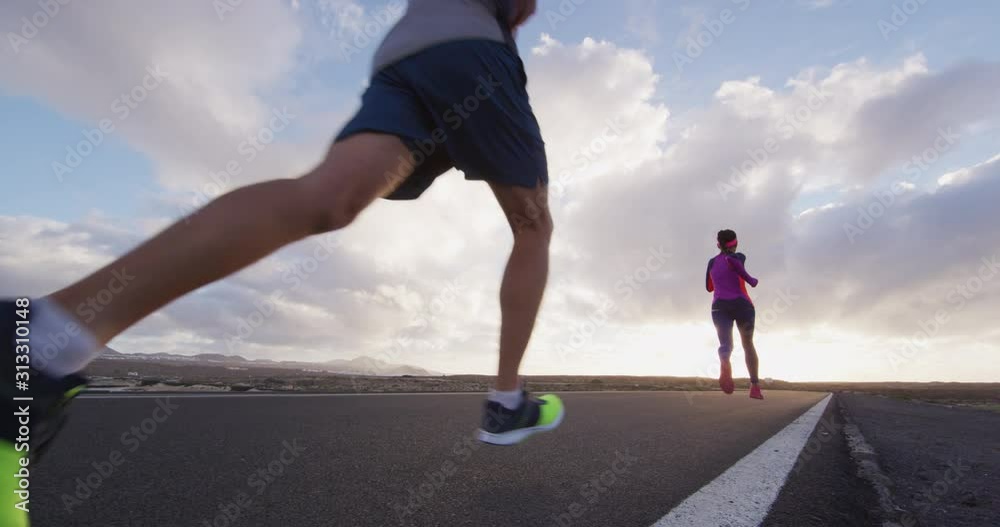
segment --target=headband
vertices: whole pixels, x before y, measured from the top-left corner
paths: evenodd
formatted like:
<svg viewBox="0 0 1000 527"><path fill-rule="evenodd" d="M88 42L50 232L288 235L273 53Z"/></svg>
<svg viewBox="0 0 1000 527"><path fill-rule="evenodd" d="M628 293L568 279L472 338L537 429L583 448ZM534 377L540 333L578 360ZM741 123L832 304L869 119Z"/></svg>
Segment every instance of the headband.
<svg viewBox="0 0 1000 527"><path fill-rule="evenodd" d="M725 247L728 248L732 248L737 246L737 239L735 239L725 244Z"/></svg>

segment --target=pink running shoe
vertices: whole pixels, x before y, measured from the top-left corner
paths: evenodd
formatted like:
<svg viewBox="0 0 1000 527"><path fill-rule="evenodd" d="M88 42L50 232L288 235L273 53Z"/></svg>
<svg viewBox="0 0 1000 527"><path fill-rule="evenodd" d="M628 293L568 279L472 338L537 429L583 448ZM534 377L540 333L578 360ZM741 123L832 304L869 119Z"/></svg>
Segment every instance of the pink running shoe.
<svg viewBox="0 0 1000 527"><path fill-rule="evenodd" d="M764 398L762 394L761 390L758 384L751 384L750 395L749 393L750 398L755 399L763 400Z"/></svg>
<svg viewBox="0 0 1000 527"><path fill-rule="evenodd" d="M719 382L720 387L725 394L732 394L734 391L734 382L732 376L732 368L730 363L727 359L721 362Z"/></svg>

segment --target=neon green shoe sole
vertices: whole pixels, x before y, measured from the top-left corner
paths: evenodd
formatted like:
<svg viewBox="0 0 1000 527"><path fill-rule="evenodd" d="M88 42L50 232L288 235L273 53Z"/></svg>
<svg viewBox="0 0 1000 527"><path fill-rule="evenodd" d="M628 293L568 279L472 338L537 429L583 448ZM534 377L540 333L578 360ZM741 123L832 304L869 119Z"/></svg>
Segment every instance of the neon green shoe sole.
<svg viewBox="0 0 1000 527"><path fill-rule="evenodd" d="M556 395L550 393L533 399L525 393L525 400L517 410L507 410L498 403L494 402L487 402L483 424L482 428L478 432L479 440L489 444L507 446L516 444L537 433L553 430L560 425L565 415L565 407L561 399Z"/></svg>
<svg viewBox="0 0 1000 527"><path fill-rule="evenodd" d="M29 527L29 517L28 512L29 504L27 491L20 486L22 479L15 474L22 468L22 453L16 451L14 445L6 441L0 441L0 493L0 525L7 527Z"/></svg>

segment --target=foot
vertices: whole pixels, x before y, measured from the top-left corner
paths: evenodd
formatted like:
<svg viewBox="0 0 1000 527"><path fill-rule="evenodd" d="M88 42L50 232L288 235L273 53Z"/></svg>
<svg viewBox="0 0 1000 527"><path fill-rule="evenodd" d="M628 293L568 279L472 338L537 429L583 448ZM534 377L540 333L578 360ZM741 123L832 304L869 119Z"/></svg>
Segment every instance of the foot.
<svg viewBox="0 0 1000 527"><path fill-rule="evenodd" d="M0 486L0 525L12 527L29 527L29 513L23 508L29 508L29 503L21 497L26 497L16 493L22 491L18 484L22 478L15 475L21 468L21 463L22 454L16 450L14 443L4 440L0 440ZM6 420L9 416L3 415ZM32 469L29 465L28 470Z"/></svg>
<svg viewBox="0 0 1000 527"><path fill-rule="evenodd" d="M16 451L26 453L35 459L45 449L64 423L66 405L86 386L86 379L78 375L71 375L60 378L53 378L31 367L32 354L41 350L32 344L37 340L31 331L30 310L19 307L14 301L0 299L0 440L14 444L28 442L27 447L21 445ZM31 428L27 440L22 433L25 423ZM17 328L29 328L25 332ZM23 319L26 323L18 324Z"/></svg>
<svg viewBox="0 0 1000 527"><path fill-rule="evenodd" d="M0 474L0 525L28 526L27 502L18 495L20 478L12 476L23 468L30 473L32 465L46 448L65 422L65 410L71 399L81 391L87 382L82 377L75 375L54 379L30 367L31 354L37 350L32 344L30 309L25 309L10 300L0 300ZM16 366L28 366L21 369ZM30 460L22 459L30 456Z"/></svg>
<svg viewBox="0 0 1000 527"><path fill-rule="evenodd" d="M726 360L721 361L720 371L719 384L722 391L727 394L733 394L735 386L732 376L732 368L730 362Z"/></svg>
<svg viewBox="0 0 1000 527"><path fill-rule="evenodd" d="M753 399L757 399L762 400L764 399L760 388L758 384L751 384L750 392L749 397Z"/></svg>
<svg viewBox="0 0 1000 527"><path fill-rule="evenodd" d="M496 401L486 401L482 427L479 431L479 441L495 445L514 445L536 433L555 429L562 422L565 412L564 405L558 396L551 394L543 395L536 398L525 392L521 405L516 410L509 410Z"/></svg>

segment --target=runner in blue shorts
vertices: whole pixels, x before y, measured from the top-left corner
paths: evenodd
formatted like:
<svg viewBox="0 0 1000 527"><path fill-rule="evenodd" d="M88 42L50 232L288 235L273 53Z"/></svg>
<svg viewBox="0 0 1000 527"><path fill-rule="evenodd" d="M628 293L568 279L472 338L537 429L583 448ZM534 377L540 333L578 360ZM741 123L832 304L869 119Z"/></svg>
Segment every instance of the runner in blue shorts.
<svg viewBox="0 0 1000 527"><path fill-rule="evenodd" d="M764 399L759 386L758 369L758 358L753 341L755 318L755 309L746 288L747 283L756 288L758 280L748 274L745 268L746 255L735 251L738 245L736 233L728 229L717 232L717 243L721 253L709 260L706 275L706 290L713 293L712 318L721 344L718 350L720 361L719 387L727 394L733 393L734 387L730 357L733 350L733 325L735 324L740 334L751 382L750 397L756 399Z"/></svg>
<svg viewBox="0 0 1000 527"><path fill-rule="evenodd" d="M324 160L310 172L293 179L279 179L239 188L220 197L93 274L46 297L10 299L0 302L0 353L5 373L0 378L3 411L13 416L12 395L32 397L30 448L23 448L13 419L0 420L0 470L9 475L0 479L0 494L12 495L19 458L36 453L58 427L61 411L85 382L78 374L110 339L168 303L196 289L227 276L289 244L309 236L346 227L377 198L416 199L440 175L454 166L468 178L488 183L510 225L514 243L500 287L501 314L498 376L485 404L479 439L490 444L514 445L533 433L556 428L565 414L560 399L552 394L534 398L523 391L517 375L546 285L552 224L547 201L547 169L544 143L526 91L527 78L514 41L515 30L535 13L535 0L410 0L407 10L375 53L370 84L363 96L361 109L336 137ZM67 340L53 357L32 364L30 392L15 390L15 360L22 366L23 345L17 341L21 319L29 319L33 334L67 334ZM74 309L100 294L123 273L131 279L105 307L83 319Z"/></svg>

